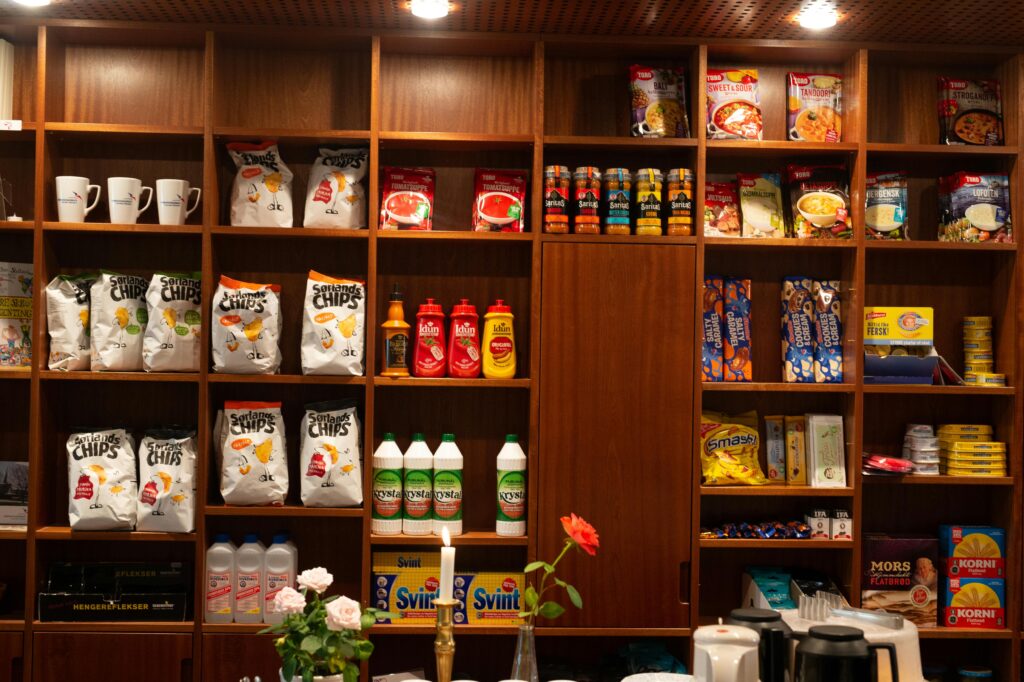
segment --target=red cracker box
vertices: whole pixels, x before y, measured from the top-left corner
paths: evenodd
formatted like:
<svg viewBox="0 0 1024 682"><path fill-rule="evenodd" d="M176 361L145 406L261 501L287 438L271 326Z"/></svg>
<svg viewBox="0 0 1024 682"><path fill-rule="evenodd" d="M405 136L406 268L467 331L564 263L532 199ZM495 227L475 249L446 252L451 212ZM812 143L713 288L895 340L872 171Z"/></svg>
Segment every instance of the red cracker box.
<svg viewBox="0 0 1024 682"><path fill-rule="evenodd" d="M940 549L945 575L949 577L996 579L1006 578L1005 548L1006 544L1005 531L1000 527L944 525L940 527Z"/></svg>
<svg viewBox="0 0 1024 682"><path fill-rule="evenodd" d="M724 290L724 317L723 368L724 380L728 382L752 382L752 352L750 332L750 314L751 310L750 279L725 279Z"/></svg>

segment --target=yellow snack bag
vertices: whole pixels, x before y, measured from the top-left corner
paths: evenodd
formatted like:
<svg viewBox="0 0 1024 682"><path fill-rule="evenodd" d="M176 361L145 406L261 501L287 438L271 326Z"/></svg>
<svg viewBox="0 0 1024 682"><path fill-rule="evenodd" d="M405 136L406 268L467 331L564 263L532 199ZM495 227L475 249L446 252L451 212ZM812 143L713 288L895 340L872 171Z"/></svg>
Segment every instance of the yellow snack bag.
<svg viewBox="0 0 1024 682"><path fill-rule="evenodd" d="M727 423L731 418L734 422L739 420L713 413L706 413L702 415L701 430L701 464L705 485L766 485L768 481L761 470L758 459L759 435L756 429L740 423ZM740 419L746 421L750 420L750 415L743 415Z"/></svg>

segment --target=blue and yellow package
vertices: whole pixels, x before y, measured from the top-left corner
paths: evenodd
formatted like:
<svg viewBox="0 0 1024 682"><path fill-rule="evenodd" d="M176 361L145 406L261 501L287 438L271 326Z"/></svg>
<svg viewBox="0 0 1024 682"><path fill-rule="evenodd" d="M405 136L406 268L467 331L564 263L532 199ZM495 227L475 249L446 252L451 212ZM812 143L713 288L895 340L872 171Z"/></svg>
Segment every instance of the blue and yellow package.
<svg viewBox="0 0 1024 682"><path fill-rule="evenodd" d="M464 600L469 623L473 625L519 625L522 621L518 614L522 610L520 595L525 589L523 573L504 573L482 572L466 576L465 595ZM460 585L457 577L455 588L459 589Z"/></svg>
<svg viewBox="0 0 1024 682"><path fill-rule="evenodd" d="M402 615L401 619L393 622L398 625L416 625L431 624L436 621L436 610L432 602L439 596L440 552L409 551L405 552L374 552L372 564L373 572L371 589L373 606ZM454 609L453 619L456 624L466 624L469 620L466 612L464 589L460 595L459 585L471 582L471 575L459 573L455 574L455 597L464 603ZM380 623L392 623L391 619L381 619Z"/></svg>
<svg viewBox="0 0 1024 682"><path fill-rule="evenodd" d="M723 382L723 292L724 282L723 278L715 276L709 276L704 279L703 304L702 369L702 381L707 382Z"/></svg>
<svg viewBox="0 0 1024 682"><path fill-rule="evenodd" d="M1005 581L1000 579L964 578L950 577L943 581L942 598L942 625L946 627L995 629L1006 628L1005 605Z"/></svg>
<svg viewBox="0 0 1024 682"><path fill-rule="evenodd" d="M783 381L789 383L811 383L815 382L814 363L814 341L815 333L814 302L812 298L812 281L808 278L796 276L784 277L781 293L781 337L783 368Z"/></svg>
<svg viewBox="0 0 1024 682"><path fill-rule="evenodd" d="M750 292L750 280L726 278L723 292L724 304L723 375L726 382L751 382L753 370L750 328L751 299Z"/></svg>
<svg viewBox="0 0 1024 682"><path fill-rule="evenodd" d="M841 298L839 292L839 282L832 280L814 280L810 286L814 305L814 326L815 334L814 357L814 380L818 383L843 383L843 326L841 310Z"/></svg>
<svg viewBox="0 0 1024 682"><path fill-rule="evenodd" d="M984 526L972 526L944 525L939 527L940 551L946 575L950 577L997 579L1005 578L1006 534L1003 528Z"/></svg>

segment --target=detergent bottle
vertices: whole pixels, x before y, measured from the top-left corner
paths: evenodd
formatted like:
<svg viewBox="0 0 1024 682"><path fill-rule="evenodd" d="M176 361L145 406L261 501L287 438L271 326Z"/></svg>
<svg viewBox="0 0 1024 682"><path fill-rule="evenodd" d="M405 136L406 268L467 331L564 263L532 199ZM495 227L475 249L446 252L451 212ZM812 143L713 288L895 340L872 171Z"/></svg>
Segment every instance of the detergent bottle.
<svg viewBox="0 0 1024 682"><path fill-rule="evenodd" d="M244 542L235 553L234 622L239 623L261 623L263 618L263 601L261 593L264 580L264 546L255 533L245 535Z"/></svg>
<svg viewBox="0 0 1024 682"><path fill-rule="evenodd" d="M208 548L206 556L206 584L205 621L209 623L231 623L233 619L232 611L234 602L234 569L236 549L227 533L219 533L214 538L214 543Z"/></svg>
<svg viewBox="0 0 1024 682"><path fill-rule="evenodd" d="M288 536L285 532L274 536L272 544L266 551L264 557L264 573L262 594L264 602L263 622L267 624L278 624L283 621L284 615L276 611L274 607L274 597L285 587L295 587L297 572L297 553L294 546L288 540Z"/></svg>

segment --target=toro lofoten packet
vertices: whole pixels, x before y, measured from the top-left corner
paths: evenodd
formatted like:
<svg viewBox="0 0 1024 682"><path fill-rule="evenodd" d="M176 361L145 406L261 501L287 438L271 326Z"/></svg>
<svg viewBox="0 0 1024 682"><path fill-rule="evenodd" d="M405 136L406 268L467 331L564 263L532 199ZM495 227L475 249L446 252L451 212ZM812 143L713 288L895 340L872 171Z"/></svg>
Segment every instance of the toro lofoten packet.
<svg viewBox="0 0 1024 682"><path fill-rule="evenodd" d="M364 374L365 331L365 283L360 280L335 278L310 270L307 281L302 328L301 355L302 373L308 375L344 375L359 376Z"/></svg>
<svg viewBox="0 0 1024 682"><path fill-rule="evenodd" d="M103 271L90 290L91 370L96 371L131 371L143 369L142 353L144 333L148 320L145 296L148 286L146 279L138 276Z"/></svg>
<svg viewBox="0 0 1024 682"><path fill-rule="evenodd" d="M307 405L300 427L301 439L300 456L301 488L301 498L304 505L310 507L347 507L361 505L363 500L360 460L360 424L354 401L328 401Z"/></svg>
<svg viewBox="0 0 1024 682"><path fill-rule="evenodd" d="M288 490L288 477L285 431L280 402L262 402L228 401L215 429L221 468L220 490L226 505L283 505Z"/></svg>
<svg viewBox="0 0 1024 682"><path fill-rule="evenodd" d="M69 502L69 526L75 530L131 530L136 524L136 456L133 438L124 428L78 430L67 439Z"/></svg>

